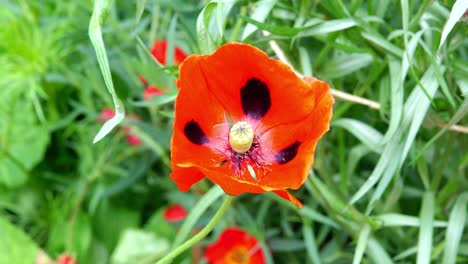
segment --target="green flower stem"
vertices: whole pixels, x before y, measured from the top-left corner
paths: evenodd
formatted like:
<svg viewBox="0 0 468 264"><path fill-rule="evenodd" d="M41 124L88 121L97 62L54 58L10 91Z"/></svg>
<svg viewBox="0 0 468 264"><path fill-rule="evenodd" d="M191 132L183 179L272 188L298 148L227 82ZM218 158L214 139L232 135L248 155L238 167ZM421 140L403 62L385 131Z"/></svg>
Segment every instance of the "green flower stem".
<svg viewBox="0 0 468 264"><path fill-rule="evenodd" d="M198 242L208 235L216 225L221 219L224 214L229 207L233 199L233 196L228 195L225 199L223 203L214 216L206 226L198 233L190 239L185 242L179 246L163 258L159 260L156 264L163 264L170 263L170 261L186 250L191 247Z"/></svg>

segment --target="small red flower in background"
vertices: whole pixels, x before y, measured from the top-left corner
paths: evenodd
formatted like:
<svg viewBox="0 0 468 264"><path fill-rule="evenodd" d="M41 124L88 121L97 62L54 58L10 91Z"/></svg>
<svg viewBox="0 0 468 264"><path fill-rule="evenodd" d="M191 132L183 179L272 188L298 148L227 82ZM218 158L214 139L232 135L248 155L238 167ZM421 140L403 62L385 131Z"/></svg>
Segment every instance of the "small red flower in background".
<svg viewBox="0 0 468 264"><path fill-rule="evenodd" d="M256 238L251 236L245 231L236 227L232 227L224 230L219 237L217 241L212 244L207 246L205 253L205 258L209 264L261 264L266 263L262 250L259 243Z"/></svg>
<svg viewBox="0 0 468 264"><path fill-rule="evenodd" d="M166 58L168 42L167 40L158 40L153 43L153 45L151 49L151 53L155 59L156 58L162 65L167 65ZM183 62L188 55L181 49L177 46L174 46L174 59L173 63L174 65L178 65Z"/></svg>
<svg viewBox="0 0 468 264"><path fill-rule="evenodd" d="M97 118L99 123L104 123L108 120L114 117L115 116L115 112L112 109L108 108L103 108L99 114L98 118Z"/></svg>
<svg viewBox="0 0 468 264"><path fill-rule="evenodd" d="M144 91L144 100L147 101L151 100L151 97L155 96L162 95L164 92L155 86L151 85L149 85Z"/></svg>
<svg viewBox="0 0 468 264"><path fill-rule="evenodd" d="M130 126L125 126L121 129L123 129L126 135L127 141L130 145L136 146L141 144L141 140L135 135L132 133L131 128ZM108 108L104 108L100 113L97 119L98 122L102 124L104 123L115 116L115 112L112 109ZM129 118L130 119L134 121L140 121L139 117L135 115L130 115Z"/></svg>
<svg viewBox="0 0 468 264"><path fill-rule="evenodd" d="M167 65L166 60L167 48L168 44L167 40L158 40L153 43L153 45L151 49L151 53L155 59L159 61L163 65ZM160 89L154 85L150 85L146 78L140 74L138 77L143 85L146 87L144 91L144 101L148 101L154 96L162 95L164 92ZM188 55L181 49L177 46L174 46L174 59L173 64L178 65L183 62Z"/></svg>
<svg viewBox="0 0 468 264"><path fill-rule="evenodd" d="M177 82L179 93L175 102L174 131L171 142L171 163L173 171L170 176L177 184L180 190L187 191L191 186L205 177L221 187L228 194L256 193L273 192L299 206L303 206L295 197L288 193L285 189L298 189L305 181L313 164L314 153L317 142L328 129L332 113L333 100L328 84L315 78L300 79L288 66L276 60L271 59L262 51L250 45L237 43L231 43L222 46L212 54L204 56L196 55L189 56L180 66L179 78Z"/></svg>
<svg viewBox="0 0 468 264"><path fill-rule="evenodd" d="M182 220L186 218L187 216L187 212L185 208L178 204L175 204L166 208L163 214L164 219L169 222L177 222Z"/></svg>
<svg viewBox="0 0 468 264"><path fill-rule="evenodd" d="M135 135L129 133L128 135L127 133L127 141L130 145L137 146L141 144L141 142L140 138L139 138Z"/></svg>
<svg viewBox="0 0 468 264"><path fill-rule="evenodd" d="M77 264L77 263L71 256L67 255L63 255L59 256L57 260L57 264Z"/></svg>

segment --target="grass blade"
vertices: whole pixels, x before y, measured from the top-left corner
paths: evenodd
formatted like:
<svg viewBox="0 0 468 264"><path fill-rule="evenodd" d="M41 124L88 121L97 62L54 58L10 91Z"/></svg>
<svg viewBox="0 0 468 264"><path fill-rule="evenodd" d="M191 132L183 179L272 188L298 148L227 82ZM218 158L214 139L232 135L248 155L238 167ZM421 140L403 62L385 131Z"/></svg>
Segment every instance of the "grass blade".
<svg viewBox="0 0 468 264"><path fill-rule="evenodd" d="M445 242L445 248L443 257L442 262L444 264L454 264L456 261L457 254L460 244L461 239L466 222L467 211L468 201L468 192L465 192L458 197L452 210L449 217L448 227L446 231Z"/></svg>
<svg viewBox="0 0 468 264"><path fill-rule="evenodd" d="M460 19L466 11L468 8L468 0L457 0L454 4L451 11L448 19L443 29L441 36L441 38L438 49L440 51L441 46L445 43L447 37L454 27L455 25Z"/></svg>
<svg viewBox="0 0 468 264"><path fill-rule="evenodd" d="M426 264L430 263L431 258L432 244L433 226L434 210L434 193L430 192L426 192L423 196L421 213L420 214L420 228L418 242L417 260L417 264Z"/></svg>
<svg viewBox="0 0 468 264"><path fill-rule="evenodd" d="M198 220L208 207L220 199L224 192L219 186L215 185L198 201L196 206L190 211L190 213L184 222L173 243L172 248L174 249L184 241L185 241Z"/></svg>
<svg viewBox="0 0 468 264"><path fill-rule="evenodd" d="M276 4L277 0L261 0L263 1L258 1L256 4L255 10L251 16L249 17L253 20L258 22L263 23L274 6ZM247 38L250 35L257 29L256 25L255 25L251 23L244 28L241 39L243 40Z"/></svg>
<svg viewBox="0 0 468 264"><path fill-rule="evenodd" d="M337 126L343 128L347 130L351 133L365 145L370 149L377 153L381 152L381 147L380 147L383 136L379 131L372 127L360 121L353 119L345 118L337 120L332 123L333 126Z"/></svg>
<svg viewBox="0 0 468 264"><path fill-rule="evenodd" d="M197 19L196 25L197 29L197 38L200 50L202 54L207 54L212 52L215 48L215 43L209 27L210 21L214 10L218 3L214 1L210 1L205 7L199 15Z"/></svg>
<svg viewBox="0 0 468 264"><path fill-rule="evenodd" d="M357 264L361 263L364 254L365 248L366 250L368 240L371 232L371 229L369 225L365 225L361 230L359 234L359 236L356 249L355 250L353 261L353 264Z"/></svg>
<svg viewBox="0 0 468 264"><path fill-rule="evenodd" d="M92 143L96 143L104 137L125 118L125 110L123 105L115 91L112 79L106 49L103 41L101 29L101 25L109 10L110 0L96 0L95 3L94 8L89 27L89 36L96 53L99 64L106 86L112 97L116 113L114 117L104 123L102 127L94 138Z"/></svg>
<svg viewBox="0 0 468 264"><path fill-rule="evenodd" d="M318 264L322 263L320 257L319 252L316 241L315 235L310 223L307 222L309 221L304 221L303 224L303 230L302 228L304 240L306 247L306 251L308 255L311 262L314 263Z"/></svg>

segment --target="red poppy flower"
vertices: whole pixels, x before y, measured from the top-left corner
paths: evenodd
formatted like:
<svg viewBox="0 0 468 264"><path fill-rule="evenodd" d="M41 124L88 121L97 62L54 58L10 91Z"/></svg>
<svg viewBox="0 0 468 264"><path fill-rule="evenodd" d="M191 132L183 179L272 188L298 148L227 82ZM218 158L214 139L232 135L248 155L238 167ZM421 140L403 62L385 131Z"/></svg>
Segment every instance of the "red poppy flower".
<svg viewBox="0 0 468 264"><path fill-rule="evenodd" d="M151 97L159 95L162 95L164 92L155 86L151 85L146 88L145 87L144 94L144 100L147 101L151 100Z"/></svg>
<svg viewBox="0 0 468 264"><path fill-rule="evenodd" d="M173 170L170 176L182 191L187 191L193 184L206 177L223 188L226 193L231 194L274 192L283 198L301 206L303 205L285 189L298 189L305 181L313 162L313 158L317 141L329 128L333 101L328 84L315 78L299 79L289 66L269 58L264 52L250 45L237 43L231 43L222 46L211 55L191 55L180 66L180 72L178 81L179 93L175 103L174 131L171 143L171 161Z"/></svg>
<svg viewBox="0 0 468 264"><path fill-rule="evenodd" d="M158 40L153 43L153 45L151 49L151 53L161 64L166 65L166 58L168 42L167 40ZM184 51L177 46L174 46L174 60L173 65L178 65L183 62L187 55Z"/></svg>
<svg viewBox="0 0 468 264"><path fill-rule="evenodd" d="M223 231L217 241L212 244L207 246L205 253L205 258L209 264L261 264L266 263L264 256L259 243L256 238L251 236L245 231L235 227L231 227Z"/></svg>
<svg viewBox="0 0 468 264"><path fill-rule="evenodd" d="M178 204L176 204L171 206L170 206L166 209L165 210L163 214L164 219L169 222L177 222L182 220L186 218L187 216L187 212L185 209L185 208Z"/></svg>

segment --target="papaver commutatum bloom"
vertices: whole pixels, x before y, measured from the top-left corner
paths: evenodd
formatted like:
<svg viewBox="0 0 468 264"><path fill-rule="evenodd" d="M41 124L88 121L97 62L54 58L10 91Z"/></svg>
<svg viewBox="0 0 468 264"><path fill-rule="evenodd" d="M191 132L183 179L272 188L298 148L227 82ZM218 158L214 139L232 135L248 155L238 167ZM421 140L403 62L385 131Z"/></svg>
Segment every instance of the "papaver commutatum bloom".
<svg viewBox="0 0 468 264"><path fill-rule="evenodd" d="M313 162L313 157L318 139L328 130L334 101L327 83L314 78L301 79L286 65L277 60L270 59L264 52L250 45L238 43L230 43L222 46L211 55L191 55L180 66L179 78L177 82L179 93L175 102L175 112L174 131L171 144L171 161L173 171L171 177L182 191L187 191L193 184L206 177L219 186L228 194L256 193L273 192L301 207L301 203L285 189L298 189L305 181Z"/></svg>
<svg viewBox="0 0 468 264"><path fill-rule="evenodd" d="M207 246L205 253L205 258L209 264L262 264L266 263L262 249L257 239L243 230L236 227L232 227L224 230L220 235L217 241Z"/></svg>

